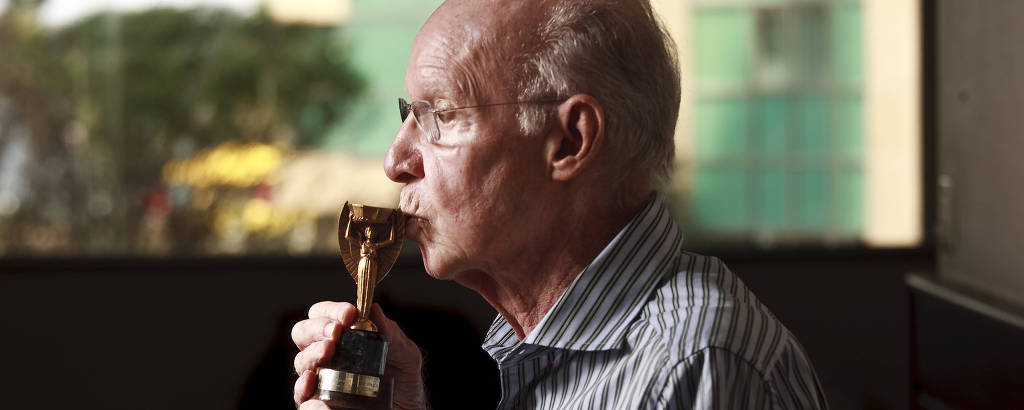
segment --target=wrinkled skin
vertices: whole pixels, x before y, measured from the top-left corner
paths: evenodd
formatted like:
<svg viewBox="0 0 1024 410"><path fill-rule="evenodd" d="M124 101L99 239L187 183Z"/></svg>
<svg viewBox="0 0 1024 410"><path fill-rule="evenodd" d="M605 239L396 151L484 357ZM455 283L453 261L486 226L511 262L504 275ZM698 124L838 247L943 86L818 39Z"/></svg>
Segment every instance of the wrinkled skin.
<svg viewBox="0 0 1024 410"><path fill-rule="evenodd" d="M572 95L553 107L553 119L539 135L522 135L512 106L470 108L441 114L439 120L440 142L430 143L411 114L401 126L385 158L385 171L390 179L404 184L399 207L408 215L406 237L418 243L427 272L436 279L452 280L481 294L509 323L521 339L530 332L579 273L635 213L648 193L647 173L629 177L639 194L628 210L603 205L615 202L598 169L602 156L604 120L601 104L589 95ZM497 47L528 43L528 38L488 41L485 33L526 33L530 30L506 30L541 21L551 1L500 0L496 1L448 0L430 18L416 37L406 72L406 88L411 100L427 100L436 110L515 101L510 79L495 62L505 61L514 52ZM356 314L350 304L322 302L311 309L310 318L298 323L292 337L302 351L296 356L295 402L303 408L326 408L322 402L309 399L316 385L315 368L331 356L334 341ZM421 408L425 407L419 350L377 307L370 316L391 343L387 371L395 376L395 408Z"/></svg>

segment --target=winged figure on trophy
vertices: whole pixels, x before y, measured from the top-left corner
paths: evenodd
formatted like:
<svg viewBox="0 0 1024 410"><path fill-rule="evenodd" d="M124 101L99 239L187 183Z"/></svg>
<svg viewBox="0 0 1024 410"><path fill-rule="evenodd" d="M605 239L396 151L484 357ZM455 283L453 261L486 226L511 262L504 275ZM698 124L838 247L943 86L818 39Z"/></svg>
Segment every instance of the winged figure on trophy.
<svg viewBox="0 0 1024 410"><path fill-rule="evenodd" d="M400 253L404 231L404 216L400 210L345 203L339 222L339 240L340 250L347 269L357 285L357 300L356 306L359 311L359 315L352 329L376 331L376 326L368 319L369 309L372 304L375 287L388 273Z"/></svg>

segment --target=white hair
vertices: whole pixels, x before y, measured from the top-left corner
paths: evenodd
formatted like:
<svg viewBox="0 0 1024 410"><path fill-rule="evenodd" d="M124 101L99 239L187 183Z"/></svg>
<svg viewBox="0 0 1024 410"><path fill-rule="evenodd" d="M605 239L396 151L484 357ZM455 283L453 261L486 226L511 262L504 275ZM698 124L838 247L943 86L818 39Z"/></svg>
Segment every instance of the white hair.
<svg viewBox="0 0 1024 410"><path fill-rule="evenodd" d="M656 182L664 182L670 174L674 159L674 132L679 108L680 90L679 72L674 43L657 19L648 1L568 0L553 5L548 19L537 26L536 42L525 45L519 56L513 59L513 72L520 101L562 98L581 93L593 96L600 102L605 113L605 135L613 172L621 175L630 170L648 170ZM524 104L520 106L517 115L523 133L533 135L542 131L553 108L549 105Z"/></svg>

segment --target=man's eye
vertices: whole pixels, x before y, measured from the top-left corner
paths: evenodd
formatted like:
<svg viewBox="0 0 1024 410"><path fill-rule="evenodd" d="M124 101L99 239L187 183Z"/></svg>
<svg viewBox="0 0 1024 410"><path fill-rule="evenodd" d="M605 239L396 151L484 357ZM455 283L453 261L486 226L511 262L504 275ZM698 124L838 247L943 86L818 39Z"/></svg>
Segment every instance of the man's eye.
<svg viewBox="0 0 1024 410"><path fill-rule="evenodd" d="M437 117L439 122L446 123L452 121L454 118L454 111L446 111L442 112L437 112Z"/></svg>

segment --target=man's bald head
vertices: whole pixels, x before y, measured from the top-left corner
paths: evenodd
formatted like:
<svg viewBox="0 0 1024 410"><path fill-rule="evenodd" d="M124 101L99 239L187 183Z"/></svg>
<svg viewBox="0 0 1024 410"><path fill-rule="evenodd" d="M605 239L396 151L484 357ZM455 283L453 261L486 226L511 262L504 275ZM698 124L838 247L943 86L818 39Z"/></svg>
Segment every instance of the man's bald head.
<svg viewBox="0 0 1024 410"><path fill-rule="evenodd" d="M563 99L575 94L589 94L602 104L607 117L609 173L614 175L636 170L647 170L657 177L667 177L674 158L674 133L680 94L679 74L672 41L659 24L647 0L448 0L435 11L417 37L418 50L430 42L444 43L460 89L478 103ZM553 108L549 105L527 105L518 106L517 116L523 133L536 134L544 130Z"/></svg>
<svg viewBox="0 0 1024 410"><path fill-rule="evenodd" d="M428 50L430 45L446 51L448 60L459 71L457 80L462 91L474 100L491 99L505 101L518 97L515 80L510 74L512 59L527 52L527 48L539 40L536 35L540 24L545 19L553 1L491 0L447 0L435 11L421 29L416 39L414 50ZM496 95L489 95L480 87L485 78Z"/></svg>

